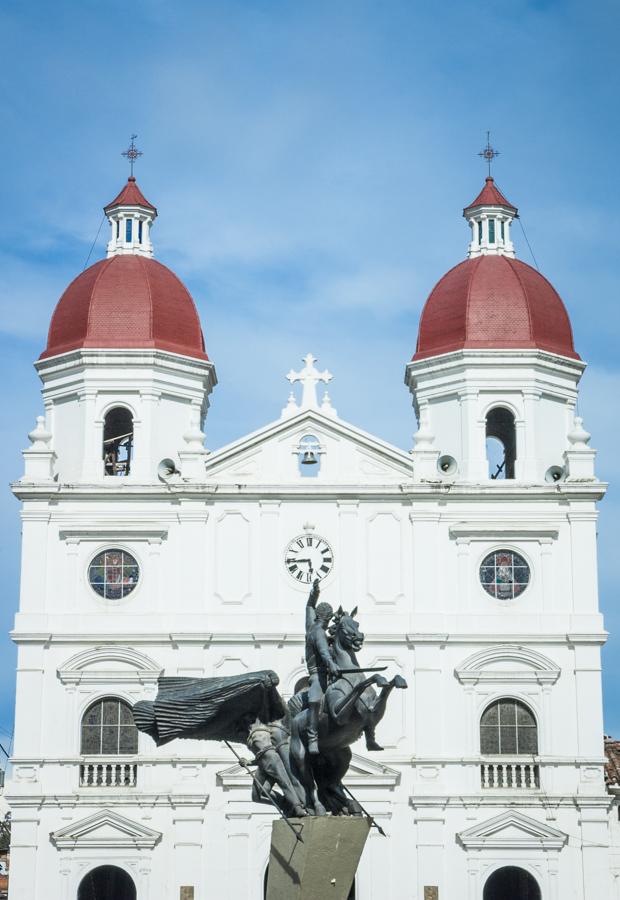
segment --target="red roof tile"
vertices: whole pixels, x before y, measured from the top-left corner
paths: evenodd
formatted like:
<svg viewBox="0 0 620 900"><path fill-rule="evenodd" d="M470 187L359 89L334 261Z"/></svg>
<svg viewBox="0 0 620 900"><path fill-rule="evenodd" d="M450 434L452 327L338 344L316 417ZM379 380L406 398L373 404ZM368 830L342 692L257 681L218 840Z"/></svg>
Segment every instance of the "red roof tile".
<svg viewBox="0 0 620 900"><path fill-rule="evenodd" d="M112 208L121 205L146 207L151 210L157 215L157 210L144 196L138 186L134 176L130 176L126 184L116 198L104 207L104 213Z"/></svg>
<svg viewBox="0 0 620 900"><path fill-rule="evenodd" d="M464 213L478 206L502 206L510 209L516 214L517 210L502 194L495 185L493 178L489 176L485 180L485 184L482 190L471 204L464 209Z"/></svg>
<svg viewBox="0 0 620 900"><path fill-rule="evenodd" d="M620 741L618 741L606 736L604 740L604 751L606 759L605 768L605 781L608 786L620 786Z"/></svg>
<svg viewBox="0 0 620 900"><path fill-rule="evenodd" d="M154 260L137 255L119 255L98 262L83 272L68 286L57 305L51 319L47 346L40 358L46 358L80 348L156 348L200 359L207 360L198 313L188 290L171 270Z"/></svg>
<svg viewBox="0 0 620 900"><path fill-rule="evenodd" d="M415 360L463 349L518 349L537 348L568 357L580 358L575 351L569 317L561 299L551 284L537 271L521 261L500 255L483 255L462 262L446 273L433 289L421 313Z"/></svg>

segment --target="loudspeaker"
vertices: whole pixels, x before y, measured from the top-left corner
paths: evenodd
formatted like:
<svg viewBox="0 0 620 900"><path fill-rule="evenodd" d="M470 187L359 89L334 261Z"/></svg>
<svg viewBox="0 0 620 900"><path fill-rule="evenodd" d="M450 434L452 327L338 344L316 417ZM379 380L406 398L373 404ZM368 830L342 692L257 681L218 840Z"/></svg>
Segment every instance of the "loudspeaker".
<svg viewBox="0 0 620 900"><path fill-rule="evenodd" d="M181 475L180 471L176 467L174 461L168 458L164 458L159 464L157 468L157 474L159 479L165 482L170 480L175 475Z"/></svg>
<svg viewBox="0 0 620 900"><path fill-rule="evenodd" d="M443 475L454 475L458 470L458 466L456 460L451 455L442 455L438 460L437 465L439 472Z"/></svg>
<svg viewBox="0 0 620 900"><path fill-rule="evenodd" d="M549 483L555 483L560 481L564 479L566 475L565 468L555 465L548 468L545 474L545 481Z"/></svg>

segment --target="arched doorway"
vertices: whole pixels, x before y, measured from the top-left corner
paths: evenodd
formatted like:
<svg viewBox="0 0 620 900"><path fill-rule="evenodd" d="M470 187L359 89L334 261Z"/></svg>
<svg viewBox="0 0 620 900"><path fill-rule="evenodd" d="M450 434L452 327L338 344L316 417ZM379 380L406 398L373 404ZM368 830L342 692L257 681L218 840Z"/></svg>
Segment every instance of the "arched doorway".
<svg viewBox="0 0 620 900"><path fill-rule="evenodd" d="M525 870L514 866L507 866L495 871L489 878L484 887L483 900L541 900L541 894L539 886L531 874Z"/></svg>
<svg viewBox="0 0 620 900"><path fill-rule="evenodd" d="M89 872L81 881L78 890L77 900L136 900L136 889L132 878L121 868L110 865L105 865L96 868Z"/></svg>

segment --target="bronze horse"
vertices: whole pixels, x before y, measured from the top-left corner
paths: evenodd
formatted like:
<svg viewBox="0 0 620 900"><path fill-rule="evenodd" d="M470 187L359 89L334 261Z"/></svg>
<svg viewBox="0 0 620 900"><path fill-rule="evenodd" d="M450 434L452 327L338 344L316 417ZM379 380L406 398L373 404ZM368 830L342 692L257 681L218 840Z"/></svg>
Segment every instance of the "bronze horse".
<svg viewBox="0 0 620 900"><path fill-rule="evenodd" d="M319 756L308 754L309 712L307 706L306 690L297 694L288 702L291 718L291 733L290 752L293 772L306 790L306 808L310 814L323 815L327 813L360 815L362 811L354 799L347 795L342 785L342 780L348 769L352 755L350 746L359 739L368 726L374 726L383 718L389 696L394 688L407 689L407 682L398 674L389 681L377 672L368 678L360 668L356 655L362 647L365 638L355 618L355 609L351 614L339 609L330 628L332 658L343 674L330 683L326 690L319 722Z"/></svg>

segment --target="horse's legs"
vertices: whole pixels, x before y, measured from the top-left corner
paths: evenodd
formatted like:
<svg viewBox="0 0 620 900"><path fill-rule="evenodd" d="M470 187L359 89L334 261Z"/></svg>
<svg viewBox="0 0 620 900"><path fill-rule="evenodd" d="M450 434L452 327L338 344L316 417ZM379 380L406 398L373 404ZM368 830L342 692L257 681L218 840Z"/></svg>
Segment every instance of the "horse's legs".
<svg viewBox="0 0 620 900"><path fill-rule="evenodd" d="M385 712L388 699L394 688L401 689L407 688L407 683L401 675L396 675L387 683L380 687L375 703L369 708L370 718L370 724L373 729L376 725L383 717Z"/></svg>
<svg viewBox="0 0 620 900"><path fill-rule="evenodd" d="M311 761L307 752L303 737L308 718L307 710L295 716L291 724L291 734L290 751L292 763L292 774L301 784L305 792L305 807L310 812L320 816L326 814L326 810L320 802L317 796L316 789L312 772Z"/></svg>
<svg viewBox="0 0 620 900"><path fill-rule="evenodd" d="M327 771L327 777L321 787L333 812L338 814L363 815L358 803L347 794L342 784L342 780L348 770L352 757L352 753L349 747L344 747L336 750L331 750L329 754L329 767Z"/></svg>

